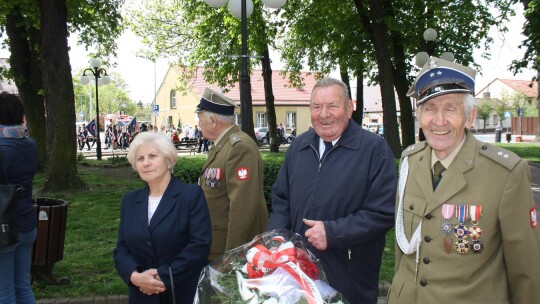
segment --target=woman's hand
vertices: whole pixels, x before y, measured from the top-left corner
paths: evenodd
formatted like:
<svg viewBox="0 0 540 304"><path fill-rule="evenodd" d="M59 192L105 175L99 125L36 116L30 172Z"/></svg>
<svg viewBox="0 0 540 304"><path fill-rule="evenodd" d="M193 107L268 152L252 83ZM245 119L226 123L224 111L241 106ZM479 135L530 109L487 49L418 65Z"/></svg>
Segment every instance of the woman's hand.
<svg viewBox="0 0 540 304"><path fill-rule="evenodd" d="M156 269L149 269L141 273L134 271L131 276L130 279L133 285L138 286L141 292L147 295L158 294L166 290L164 283L161 280Z"/></svg>

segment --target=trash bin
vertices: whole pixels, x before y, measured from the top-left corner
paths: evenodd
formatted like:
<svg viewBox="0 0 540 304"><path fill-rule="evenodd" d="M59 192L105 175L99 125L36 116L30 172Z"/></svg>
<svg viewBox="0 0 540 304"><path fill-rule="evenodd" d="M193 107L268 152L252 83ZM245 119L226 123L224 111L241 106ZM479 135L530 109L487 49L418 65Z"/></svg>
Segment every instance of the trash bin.
<svg viewBox="0 0 540 304"><path fill-rule="evenodd" d="M506 139L507 143L510 143L511 139L511 133L506 133Z"/></svg>
<svg viewBox="0 0 540 304"><path fill-rule="evenodd" d="M68 203L62 200L47 198L35 198L34 205L38 221L37 226L37 237L33 247L32 256L32 279L43 278L54 284L66 284L70 282L67 278L57 279L52 275L52 269L55 263L63 259L64 245Z"/></svg>
<svg viewBox="0 0 540 304"><path fill-rule="evenodd" d="M495 142L496 142L500 143L501 141L501 135L502 131L500 130L496 130L495 137Z"/></svg>

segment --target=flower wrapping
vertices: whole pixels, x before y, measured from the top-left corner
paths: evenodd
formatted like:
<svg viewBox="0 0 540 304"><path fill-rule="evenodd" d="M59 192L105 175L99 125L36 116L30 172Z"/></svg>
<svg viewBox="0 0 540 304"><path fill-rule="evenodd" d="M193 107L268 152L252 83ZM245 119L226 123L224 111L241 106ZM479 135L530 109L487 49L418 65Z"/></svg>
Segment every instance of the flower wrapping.
<svg viewBox="0 0 540 304"><path fill-rule="evenodd" d="M226 252L223 256L215 260L205 267L201 273L194 302L198 304L237 303L289 304L300 303L315 304L348 303L343 296L328 284L322 266L314 255L304 247L304 237L287 230L275 230L257 235L251 242Z"/></svg>

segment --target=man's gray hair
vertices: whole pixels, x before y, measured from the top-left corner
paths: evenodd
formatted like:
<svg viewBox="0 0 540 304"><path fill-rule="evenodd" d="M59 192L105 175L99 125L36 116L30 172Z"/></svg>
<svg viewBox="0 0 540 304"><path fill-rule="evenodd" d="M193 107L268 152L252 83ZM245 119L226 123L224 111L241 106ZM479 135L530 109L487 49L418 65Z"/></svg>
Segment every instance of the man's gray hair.
<svg viewBox="0 0 540 304"><path fill-rule="evenodd" d="M311 99L313 98L313 94L317 88L325 88L333 86L337 86L340 88L344 102L346 111L349 111L350 107L352 107L352 102L348 95L349 90L347 86L343 81L333 78L329 77L325 77L317 82L313 88L311 95Z"/></svg>
<svg viewBox="0 0 540 304"><path fill-rule="evenodd" d="M204 111L202 112L206 120L211 115L215 117L216 117L216 119L223 122L227 124L234 124L235 122L235 116L233 115L224 115L211 112L207 111Z"/></svg>
<svg viewBox="0 0 540 304"><path fill-rule="evenodd" d="M476 102L474 97L470 94L465 94L463 102L465 115L465 119L467 119L472 110L476 107Z"/></svg>
<svg viewBox="0 0 540 304"><path fill-rule="evenodd" d="M333 86L339 86L342 92L343 97L346 101L350 101L349 94L349 90L347 86L343 81L333 78L329 77L325 77L317 82L313 88L312 93L318 88L323 88Z"/></svg>

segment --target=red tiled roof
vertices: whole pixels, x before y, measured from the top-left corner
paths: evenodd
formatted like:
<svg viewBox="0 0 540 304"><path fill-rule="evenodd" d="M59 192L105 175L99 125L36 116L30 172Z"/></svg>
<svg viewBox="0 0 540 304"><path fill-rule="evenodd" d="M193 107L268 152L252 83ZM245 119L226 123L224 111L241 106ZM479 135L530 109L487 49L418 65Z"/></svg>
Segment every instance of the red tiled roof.
<svg viewBox="0 0 540 304"><path fill-rule="evenodd" d="M274 70L272 73L272 82L273 92L275 99L275 105L309 105L310 98L310 94L317 80L315 78L314 73L308 72L301 72L301 77L305 86L301 89L293 88L287 80L279 73L280 71ZM262 75L262 70L258 69L252 71L251 78L251 92L253 105L265 105L264 87L264 83ZM200 67L196 69L196 75L187 82L197 96L201 96L206 88L210 88L216 91L220 91L220 87L216 85L207 83L203 78L204 68ZM239 103L240 99L239 83L233 87L229 87L229 92L225 93L226 96ZM183 69L179 67L175 67L176 72L180 74L183 73Z"/></svg>
<svg viewBox="0 0 540 304"><path fill-rule="evenodd" d="M520 92L526 95L527 97L534 98L538 96L538 82L532 82L533 85L531 87L531 81L529 80L521 80L503 79L499 79L500 81L509 86L515 90Z"/></svg>

